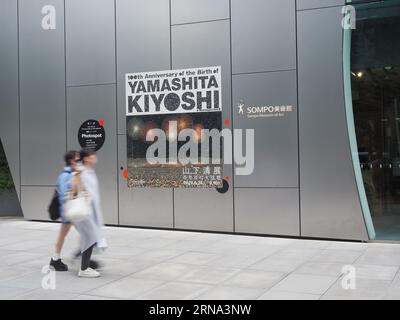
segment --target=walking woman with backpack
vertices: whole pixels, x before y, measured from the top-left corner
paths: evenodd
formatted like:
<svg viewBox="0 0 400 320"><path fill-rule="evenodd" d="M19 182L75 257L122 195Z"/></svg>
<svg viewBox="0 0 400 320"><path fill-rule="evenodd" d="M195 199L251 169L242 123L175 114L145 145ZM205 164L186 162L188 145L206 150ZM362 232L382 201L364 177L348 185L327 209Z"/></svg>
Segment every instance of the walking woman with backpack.
<svg viewBox="0 0 400 320"><path fill-rule="evenodd" d="M65 218L64 211L64 195L70 185L74 170L76 171L80 157L79 151L71 150L66 152L64 156L65 166L62 173L59 176L57 182L57 188L49 208L50 218L53 220L57 220L61 218L61 225L55 246L55 253L52 257L49 264L55 271L68 271L68 266L61 260L61 252L65 239L71 228L71 223Z"/></svg>

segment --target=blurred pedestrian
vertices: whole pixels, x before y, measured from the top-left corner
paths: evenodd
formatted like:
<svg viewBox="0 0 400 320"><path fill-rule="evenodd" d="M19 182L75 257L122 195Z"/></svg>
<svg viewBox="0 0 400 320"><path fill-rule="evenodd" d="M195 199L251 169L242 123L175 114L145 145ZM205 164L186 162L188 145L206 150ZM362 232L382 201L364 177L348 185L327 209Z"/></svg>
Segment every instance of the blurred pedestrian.
<svg viewBox="0 0 400 320"><path fill-rule="evenodd" d="M101 209L99 183L95 171L95 169L98 159L95 151L89 149L85 149L80 152L80 158L83 166L77 170L77 174L73 178L73 188L78 185L80 185L85 189L89 196L90 202L90 212L86 219L73 224L80 235L81 255L81 267L78 275L81 277L99 277L100 273L96 270L90 267L91 258L94 248L99 252L104 251L107 247L107 243L103 234L103 217Z"/></svg>
<svg viewBox="0 0 400 320"><path fill-rule="evenodd" d="M73 172L77 170L78 163L80 160L80 156L79 151L71 150L66 152L64 156L65 166L63 172L59 176L57 180L57 190L59 210L61 221L61 225L55 246L55 252L50 261L49 265L56 271L68 271L68 266L62 261L61 257L61 253L66 237L69 232L71 227L71 223L66 218L64 214L64 196L66 191L70 188Z"/></svg>

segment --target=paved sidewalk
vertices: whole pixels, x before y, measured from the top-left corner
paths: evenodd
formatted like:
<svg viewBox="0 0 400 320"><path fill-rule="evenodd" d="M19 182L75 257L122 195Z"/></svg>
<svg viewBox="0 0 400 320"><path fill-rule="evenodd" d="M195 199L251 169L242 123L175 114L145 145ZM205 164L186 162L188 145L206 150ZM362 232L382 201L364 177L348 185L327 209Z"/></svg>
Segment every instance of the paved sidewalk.
<svg viewBox="0 0 400 320"><path fill-rule="evenodd" d="M65 244L64 257L70 268L69 272L55 274L56 290L46 290L42 288L43 277L51 277L43 273L53 251L53 243L60 225L53 223L42 223L11 219L0 219L0 299L400 299L400 244L359 243L304 240L187 232L108 227L106 231L110 247L106 253L96 258L104 262L101 279L82 279L77 277L78 264L69 257L77 247L78 237L76 232L72 231ZM350 264L356 269L356 290L346 290L342 288L342 267Z"/></svg>

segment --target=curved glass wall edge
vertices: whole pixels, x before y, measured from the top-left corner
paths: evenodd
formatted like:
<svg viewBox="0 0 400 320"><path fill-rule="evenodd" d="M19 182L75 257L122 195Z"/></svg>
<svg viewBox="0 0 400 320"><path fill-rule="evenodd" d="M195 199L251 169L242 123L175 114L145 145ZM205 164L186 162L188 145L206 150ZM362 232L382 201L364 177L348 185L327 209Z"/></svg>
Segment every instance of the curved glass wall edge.
<svg viewBox="0 0 400 320"><path fill-rule="evenodd" d="M347 30L344 30L343 37L343 69L345 102L346 108L346 114L350 146L353 165L359 197L364 219L368 233L369 239L375 239L376 235L365 191L359 158L357 143L354 124L353 107L352 102L351 79L350 54L351 50L351 29Z"/></svg>
<svg viewBox="0 0 400 320"><path fill-rule="evenodd" d="M400 39L400 0L358 1L347 1L355 6L356 26L355 30L345 29L343 35L343 69L346 110L349 137L356 180L365 221L370 239L400 241Z"/></svg>

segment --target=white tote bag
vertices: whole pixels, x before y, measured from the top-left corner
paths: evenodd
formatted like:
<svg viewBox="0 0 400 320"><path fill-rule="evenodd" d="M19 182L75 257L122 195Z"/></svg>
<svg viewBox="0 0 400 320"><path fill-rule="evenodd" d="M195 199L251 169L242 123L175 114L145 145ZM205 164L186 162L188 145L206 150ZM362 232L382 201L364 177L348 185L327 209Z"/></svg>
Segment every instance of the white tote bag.
<svg viewBox="0 0 400 320"><path fill-rule="evenodd" d="M90 206L91 202L90 197L87 191L82 188L80 183L78 187L78 192L74 192L70 190L66 192L65 203L65 216L72 224L82 221L88 217L92 211Z"/></svg>

